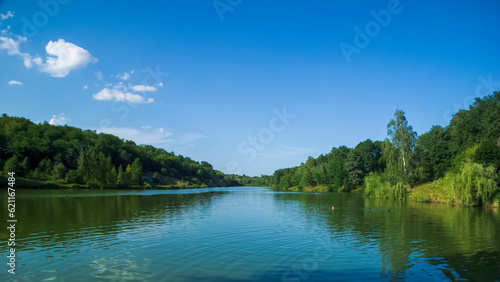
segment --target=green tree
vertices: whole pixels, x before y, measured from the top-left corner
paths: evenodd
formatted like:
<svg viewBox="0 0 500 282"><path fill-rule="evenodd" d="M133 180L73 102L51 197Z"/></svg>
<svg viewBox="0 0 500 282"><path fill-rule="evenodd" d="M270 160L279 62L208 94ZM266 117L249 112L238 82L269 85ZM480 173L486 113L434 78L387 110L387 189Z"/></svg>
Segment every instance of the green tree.
<svg viewBox="0 0 500 282"><path fill-rule="evenodd" d="M28 176L30 169L31 163L29 158L27 157L26 156L21 164L21 169L23 177L24 176Z"/></svg>
<svg viewBox="0 0 500 282"><path fill-rule="evenodd" d="M456 154L461 152L471 147L485 139L497 139L500 135L500 92L497 91L492 94L481 98L476 98L472 106L470 106L468 110L461 110L454 115L450 122L450 126L451 142L450 146L453 153Z"/></svg>
<svg viewBox="0 0 500 282"><path fill-rule="evenodd" d="M130 188L131 184L131 180L130 173L126 171L124 171L121 165L120 165L118 169L117 182L117 187L122 188ZM127 168L131 168L129 164Z"/></svg>
<svg viewBox="0 0 500 282"><path fill-rule="evenodd" d="M132 164L131 169L130 167L131 179L132 185L136 185L140 186L144 183L142 183L142 178L143 170L142 165L139 159L140 158L136 158Z"/></svg>
<svg viewBox="0 0 500 282"><path fill-rule="evenodd" d="M88 183L90 183L92 178L93 178L92 173L92 163L89 159L87 154L83 152L81 152L78 161L78 165L77 172L80 176L83 182Z"/></svg>
<svg viewBox="0 0 500 282"><path fill-rule="evenodd" d="M417 143L416 152L420 162L420 165L423 171L423 181L432 181L444 176L446 172L450 169L452 161L452 153L450 149L450 142L451 138L449 130L446 129L439 126L433 126L430 131L419 136Z"/></svg>
<svg viewBox="0 0 500 282"><path fill-rule="evenodd" d="M71 184L83 184L83 181L81 176L78 172L77 170L71 170L66 173L66 181L64 182Z"/></svg>
<svg viewBox="0 0 500 282"><path fill-rule="evenodd" d="M413 131L412 125L409 125L404 112L400 110L396 110L394 117L387 125L387 132L390 138L384 145L383 152L387 165L387 171L394 185L395 183L401 182L409 185L414 176L415 160L415 149L417 137L417 133Z"/></svg>
<svg viewBox="0 0 500 282"><path fill-rule="evenodd" d="M6 161L4 165L4 172L6 173L13 172L18 173L21 169L21 165L17 156L13 156Z"/></svg>
<svg viewBox="0 0 500 282"><path fill-rule="evenodd" d="M446 189L456 198L460 199L460 204L467 206L473 206L480 205L489 201L497 188L497 184L495 180L495 168L492 166L486 168L482 165L476 163L468 162L463 164L462 168L460 172L452 175L450 179L446 184Z"/></svg>
<svg viewBox="0 0 500 282"><path fill-rule="evenodd" d="M153 175L153 183L158 184L159 184L160 181L158 172L155 172Z"/></svg>
<svg viewBox="0 0 500 282"><path fill-rule="evenodd" d="M111 187L116 187L117 185L118 178L118 174L115 166L111 165L111 170L108 176L108 185Z"/></svg>
<svg viewBox="0 0 500 282"><path fill-rule="evenodd" d="M66 171L66 167L61 163L59 162L54 166L52 175L52 179L56 181L60 181L64 179L64 175Z"/></svg>
<svg viewBox="0 0 500 282"><path fill-rule="evenodd" d="M40 176L44 178L48 178L51 175L53 166L52 163L52 161L48 158L44 158L38 165L40 173Z"/></svg>
<svg viewBox="0 0 500 282"><path fill-rule="evenodd" d="M357 153L352 149L347 155L345 162L345 170L347 174L345 181L344 190L349 191L356 188L361 184L363 179L361 159Z"/></svg>
<svg viewBox="0 0 500 282"><path fill-rule="evenodd" d="M300 182L300 187L302 188L306 187L311 186L312 182L312 178L311 173L307 168L303 173Z"/></svg>

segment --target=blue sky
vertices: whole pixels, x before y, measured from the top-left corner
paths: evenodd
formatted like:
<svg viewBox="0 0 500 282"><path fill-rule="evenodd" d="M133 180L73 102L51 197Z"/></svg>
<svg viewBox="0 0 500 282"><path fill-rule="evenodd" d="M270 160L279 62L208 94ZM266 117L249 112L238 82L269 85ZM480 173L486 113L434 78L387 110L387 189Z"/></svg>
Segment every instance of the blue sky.
<svg viewBox="0 0 500 282"><path fill-rule="evenodd" d="M352 147L365 139L382 140L386 137L386 127L396 108L403 109L410 123L420 135L435 125L447 125L452 113L467 106L475 96L482 96L500 89L500 39L498 35L500 2L428 1L259 1L255 0L177 1L142 1L138 2L46 0L26 2L7 0L0 2L0 112L28 118L35 122L48 122L111 133L140 143L151 144L195 159L212 163L216 169L250 175L271 174L276 169L298 165L310 156L317 156L341 145Z"/></svg>

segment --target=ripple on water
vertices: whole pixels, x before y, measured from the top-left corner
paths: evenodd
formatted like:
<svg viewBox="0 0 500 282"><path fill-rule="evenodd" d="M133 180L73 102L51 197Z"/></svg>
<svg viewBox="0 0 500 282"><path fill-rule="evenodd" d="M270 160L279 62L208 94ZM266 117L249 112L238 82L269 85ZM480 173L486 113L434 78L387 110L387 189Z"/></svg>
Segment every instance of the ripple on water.
<svg viewBox="0 0 500 282"><path fill-rule="evenodd" d="M115 281L119 280L178 281L196 281L210 276L214 280L238 281L245 280L280 281L285 277L292 279L319 281L335 279L350 281L360 277L364 280L438 280L485 277L476 271L495 273L495 269L484 267L499 261L498 241L495 236L499 231L498 217L475 210L424 206L416 208L387 201L360 200L354 195L332 193L323 195L296 193L276 193L269 191L251 191L235 192L223 190L200 195L196 194L154 193L146 196L110 194L111 200L101 197L86 199L83 193L69 201L56 201L58 210L71 210L78 203L78 213L76 217L67 216L51 211L51 222L41 216L26 217L26 227L37 226L19 237L19 271L23 273L22 279L37 280L51 279L70 281ZM120 203L119 209L107 211L102 208L96 213L92 209L94 200L109 204ZM39 198L26 198L23 206L30 206L31 201L37 203L36 207L51 206L51 197ZM299 277L294 271L302 271L307 278ZM331 212L332 203L337 208Z"/></svg>

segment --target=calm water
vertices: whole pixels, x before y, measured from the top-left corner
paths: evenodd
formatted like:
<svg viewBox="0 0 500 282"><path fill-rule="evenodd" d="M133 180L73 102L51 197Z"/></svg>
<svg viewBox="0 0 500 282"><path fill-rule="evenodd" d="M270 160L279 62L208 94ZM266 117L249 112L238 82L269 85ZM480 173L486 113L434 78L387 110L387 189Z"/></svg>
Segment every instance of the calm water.
<svg viewBox="0 0 500 282"><path fill-rule="evenodd" d="M328 193L323 194L274 192L264 188L218 188L169 191L59 191L17 190L17 264L15 276L7 273L7 233L3 227L1 234L2 270L0 281L161 281L346 281L367 280L388 281L401 280L432 281L500 281L500 215L497 209L463 208L413 202L407 203L362 198L358 194ZM1 190L0 203L2 222L6 225L6 190Z"/></svg>

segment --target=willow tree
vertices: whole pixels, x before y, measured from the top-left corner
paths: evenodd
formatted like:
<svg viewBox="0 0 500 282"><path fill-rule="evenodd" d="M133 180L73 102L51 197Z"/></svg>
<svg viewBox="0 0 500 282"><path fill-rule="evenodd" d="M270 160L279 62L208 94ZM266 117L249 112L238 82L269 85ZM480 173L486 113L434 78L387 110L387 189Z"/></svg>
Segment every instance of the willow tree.
<svg viewBox="0 0 500 282"><path fill-rule="evenodd" d="M396 110L394 117L387 125L387 132L390 139L386 141L383 147L383 152L387 165L387 172L392 183L392 184L403 183L410 185L411 180L414 176L415 166L415 150L417 137L417 133L413 131L412 126L408 124L405 114L402 110Z"/></svg>

